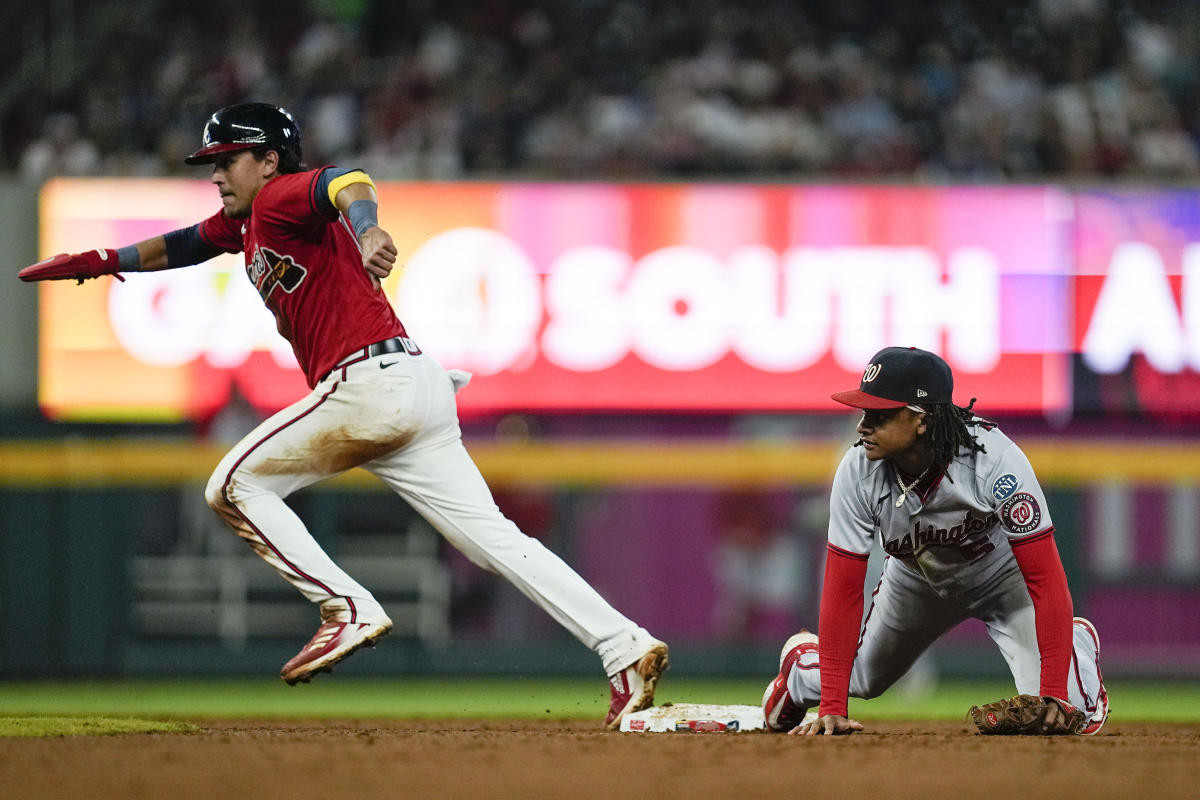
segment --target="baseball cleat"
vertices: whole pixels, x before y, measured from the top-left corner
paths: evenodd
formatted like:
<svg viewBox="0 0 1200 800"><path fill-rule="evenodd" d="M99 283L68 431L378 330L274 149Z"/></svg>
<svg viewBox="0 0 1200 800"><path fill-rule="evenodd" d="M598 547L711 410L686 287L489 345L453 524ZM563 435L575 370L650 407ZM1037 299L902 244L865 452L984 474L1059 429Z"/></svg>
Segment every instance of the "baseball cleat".
<svg viewBox="0 0 1200 800"><path fill-rule="evenodd" d="M1099 664L1099 637L1094 625L1087 619L1080 617L1074 617L1073 622L1087 633L1094 643L1097 674L1099 682L1099 689L1096 701L1096 707L1082 729L1077 732L1081 735L1093 735L1099 732L1105 723L1109 712L1109 702Z"/></svg>
<svg viewBox="0 0 1200 800"><path fill-rule="evenodd" d="M609 678L611 693L610 707L604 723L605 728L609 730L619 729L622 718L629 713L645 709L653 705L654 695L658 679L668 666L668 648L665 643L656 642L645 654L632 664Z"/></svg>
<svg viewBox="0 0 1200 800"><path fill-rule="evenodd" d="M380 623L355 623L327 622L322 624L307 645L294 657L285 664L281 671L281 678L290 685L309 682L317 673L331 672L333 666L364 646L372 646L392 629L392 622L386 618Z"/></svg>
<svg viewBox="0 0 1200 800"><path fill-rule="evenodd" d="M818 636L803 629L786 641L781 651L779 673L766 687L763 697L763 708L766 728L768 732L786 732L800 724L805 716L806 709L793 701L787 689L788 677L792 669L799 661L803 655L818 652Z"/></svg>

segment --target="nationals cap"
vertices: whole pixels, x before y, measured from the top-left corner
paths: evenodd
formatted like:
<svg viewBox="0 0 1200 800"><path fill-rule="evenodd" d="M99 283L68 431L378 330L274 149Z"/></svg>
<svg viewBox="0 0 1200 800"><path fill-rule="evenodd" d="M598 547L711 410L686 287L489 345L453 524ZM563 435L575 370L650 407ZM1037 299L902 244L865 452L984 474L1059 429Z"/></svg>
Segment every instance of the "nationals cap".
<svg viewBox="0 0 1200 800"><path fill-rule="evenodd" d="M864 372L859 389L840 392L831 395L833 400L859 409L887 409L898 408L911 404L919 405L952 403L953 375L947 362L934 353L916 348L888 347L875 354Z"/></svg>

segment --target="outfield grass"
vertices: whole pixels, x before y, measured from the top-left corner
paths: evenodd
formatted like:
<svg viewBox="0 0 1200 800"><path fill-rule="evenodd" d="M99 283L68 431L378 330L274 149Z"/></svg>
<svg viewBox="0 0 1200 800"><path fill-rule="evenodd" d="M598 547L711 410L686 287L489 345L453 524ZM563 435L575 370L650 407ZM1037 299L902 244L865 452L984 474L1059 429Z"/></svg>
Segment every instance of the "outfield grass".
<svg viewBox="0 0 1200 800"><path fill-rule="evenodd" d="M375 719L455 718L468 719L541 718L601 718L608 707L608 685L602 680L528 678L524 679L383 679L324 676L311 684L291 688L274 679L214 679L102 681L0 681L0 718L31 717L89 718L154 718L162 720L332 718ZM871 701L851 701L851 714L862 719L907 719L962 720L969 706L1013 694L1010 683L943 681L933 692L913 697L898 690ZM1200 722L1200 682L1108 682L1114 721ZM763 685L756 681L667 679L658 693L657 702L758 704Z"/></svg>

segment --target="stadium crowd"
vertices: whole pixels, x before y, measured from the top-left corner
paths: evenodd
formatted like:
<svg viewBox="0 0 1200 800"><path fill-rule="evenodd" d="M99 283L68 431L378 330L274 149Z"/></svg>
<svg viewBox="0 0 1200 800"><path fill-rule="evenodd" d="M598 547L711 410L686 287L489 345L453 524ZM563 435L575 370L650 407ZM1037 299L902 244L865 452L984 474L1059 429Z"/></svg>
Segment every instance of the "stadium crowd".
<svg viewBox="0 0 1200 800"><path fill-rule="evenodd" d="M33 31L0 99L0 169L35 181L57 174L153 175L188 174L180 159L197 146L202 120L217 106L248 99L276 101L295 112L304 130L307 161L359 166L384 179L516 176L552 178L718 178L957 181L1120 178L1187 181L1200 172L1200 3L1141 0L1027 0L989 4L960 0L768 0L740 5L723 0L411 0L333 0L181 3L161 0L77 11L63 58L60 4L49 4L25 26Z"/></svg>

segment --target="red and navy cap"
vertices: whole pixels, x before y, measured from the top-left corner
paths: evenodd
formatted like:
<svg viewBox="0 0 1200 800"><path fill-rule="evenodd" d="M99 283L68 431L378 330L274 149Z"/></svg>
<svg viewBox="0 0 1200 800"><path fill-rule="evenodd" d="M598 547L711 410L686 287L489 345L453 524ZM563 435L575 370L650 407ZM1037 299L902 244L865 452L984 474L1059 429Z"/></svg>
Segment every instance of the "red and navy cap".
<svg viewBox="0 0 1200 800"><path fill-rule="evenodd" d="M953 375L948 363L935 353L911 347L888 347L875 354L864 372L859 389L833 393L832 400L859 409L890 409L913 405L952 403Z"/></svg>

